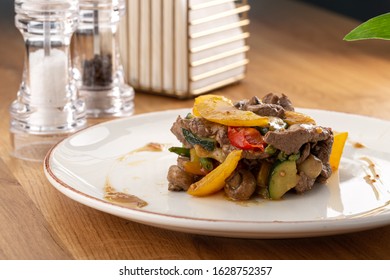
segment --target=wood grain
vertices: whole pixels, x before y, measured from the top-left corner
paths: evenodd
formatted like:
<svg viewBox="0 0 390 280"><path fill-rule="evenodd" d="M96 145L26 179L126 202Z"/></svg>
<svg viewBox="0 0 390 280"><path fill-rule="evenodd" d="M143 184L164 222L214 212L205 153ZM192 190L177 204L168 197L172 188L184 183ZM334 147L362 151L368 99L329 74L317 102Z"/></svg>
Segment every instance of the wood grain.
<svg viewBox="0 0 390 280"><path fill-rule="evenodd" d="M25 259L67 259L72 258L60 239L54 233L51 227L24 190L21 184L13 177L11 172L0 158L0 193L2 194L0 197L0 245L0 259L17 259L22 256Z"/></svg>
<svg viewBox="0 0 390 280"><path fill-rule="evenodd" d="M325 237L293 239L252 240L203 236L164 230L132 222L94 210L71 200L52 187L44 176L41 163L25 162L11 156L12 147L9 137L9 120L8 107L15 98L22 76L24 48L22 38L11 22L0 22L0 87L0 259L211 259L390 259L390 226L356 233ZM232 99L237 100L255 95L262 96L269 92L284 93L290 96L296 106L354 113L390 120L390 46L388 42L379 41L345 42L341 38L359 22L294 1L280 0L255 1L250 12L250 39L249 64L246 78L240 83L217 90L213 93L225 95ZM136 114L192 106L192 100L180 100L137 92L135 99ZM88 120L91 125L108 119Z"/></svg>

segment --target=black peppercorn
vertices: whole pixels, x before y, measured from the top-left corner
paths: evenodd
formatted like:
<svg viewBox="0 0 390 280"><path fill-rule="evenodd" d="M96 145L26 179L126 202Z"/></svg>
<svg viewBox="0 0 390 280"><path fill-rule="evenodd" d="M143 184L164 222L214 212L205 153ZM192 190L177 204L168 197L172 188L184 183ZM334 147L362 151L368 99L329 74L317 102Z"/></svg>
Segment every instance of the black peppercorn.
<svg viewBox="0 0 390 280"><path fill-rule="evenodd" d="M85 60L83 64L83 73L82 80L84 86L99 86L101 87L110 86L112 82L112 64L111 60L112 58L111 53L107 55L95 55L93 59Z"/></svg>

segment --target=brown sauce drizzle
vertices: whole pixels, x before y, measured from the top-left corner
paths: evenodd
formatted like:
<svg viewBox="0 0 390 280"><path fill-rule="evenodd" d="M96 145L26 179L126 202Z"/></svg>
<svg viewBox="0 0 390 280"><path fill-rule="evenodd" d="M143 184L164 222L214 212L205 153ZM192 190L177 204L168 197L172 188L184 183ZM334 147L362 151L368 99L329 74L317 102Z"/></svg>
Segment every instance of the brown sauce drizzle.
<svg viewBox="0 0 390 280"><path fill-rule="evenodd" d="M372 188L375 194L377 199L379 199L379 195L380 196L377 188L375 185L379 180L380 182L380 176L377 172L375 167L375 163L370 159L367 157L361 157L360 160L365 161L367 164L368 170L366 170L366 176L363 177L367 184L369 184Z"/></svg>
<svg viewBox="0 0 390 280"><path fill-rule="evenodd" d="M353 145L353 147L357 149L361 149L365 148L365 144L364 146L363 144L358 142L354 142Z"/></svg>
<svg viewBox="0 0 390 280"><path fill-rule="evenodd" d="M114 189L110 184L108 179L104 188L104 194L105 192L104 198L108 201L125 207L134 209L135 208L141 208L147 206L148 204L147 202L141 199L136 196L122 192L119 192Z"/></svg>
<svg viewBox="0 0 390 280"><path fill-rule="evenodd" d="M164 145L159 143L151 142L149 143L148 143L142 147L136 149L129 152L128 153L121 156L116 160L120 161L124 161L129 155L139 152L144 152L142 151L149 152L160 152L164 150Z"/></svg>
<svg viewBox="0 0 390 280"><path fill-rule="evenodd" d="M159 143L151 142L144 146L137 149L131 152L137 152L146 151L155 152L159 152L163 151L163 149L164 145Z"/></svg>
<svg viewBox="0 0 390 280"><path fill-rule="evenodd" d="M375 183L375 180L380 178L380 176L377 172L375 168L375 164L372 160L367 157L361 157L360 159L368 163L368 167L370 171L371 174L368 174L368 176L370 176L374 181Z"/></svg>

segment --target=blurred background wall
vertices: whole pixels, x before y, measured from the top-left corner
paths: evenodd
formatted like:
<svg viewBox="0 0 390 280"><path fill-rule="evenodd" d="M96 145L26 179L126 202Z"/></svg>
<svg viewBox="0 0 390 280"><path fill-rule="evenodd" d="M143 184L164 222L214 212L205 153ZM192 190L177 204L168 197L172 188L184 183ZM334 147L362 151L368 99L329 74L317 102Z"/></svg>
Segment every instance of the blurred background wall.
<svg viewBox="0 0 390 280"><path fill-rule="evenodd" d="M296 0L298 1L307 3L315 5L343 14L361 21L364 21L370 18L383 13L390 12L390 0ZM260 0L255 0L251 2L256 2Z"/></svg>
<svg viewBox="0 0 390 280"><path fill-rule="evenodd" d="M8 20L12 18L14 14L14 0L0 0L0 20Z"/></svg>
<svg viewBox="0 0 390 280"><path fill-rule="evenodd" d="M364 21L372 17L386 12L390 12L390 0L287 0L290 1L297 1L304 2L309 4L314 5L337 12L356 19L360 21ZM0 0L0 21L7 21L13 24L14 10L14 0ZM275 1L273 0L248 0L251 5L254 6L258 5L262 1ZM256 10L255 6L253 10Z"/></svg>
<svg viewBox="0 0 390 280"><path fill-rule="evenodd" d="M390 0L288 0L291 1L297 1L304 2L315 5L338 12L339 13L352 17L361 21L367 20L369 18L380 14L389 11L390 13ZM14 0L0 0L0 20L8 20L13 17L14 9L13 11ZM256 3L263 1L274 1L272 0L249 0L251 5L256 5Z"/></svg>

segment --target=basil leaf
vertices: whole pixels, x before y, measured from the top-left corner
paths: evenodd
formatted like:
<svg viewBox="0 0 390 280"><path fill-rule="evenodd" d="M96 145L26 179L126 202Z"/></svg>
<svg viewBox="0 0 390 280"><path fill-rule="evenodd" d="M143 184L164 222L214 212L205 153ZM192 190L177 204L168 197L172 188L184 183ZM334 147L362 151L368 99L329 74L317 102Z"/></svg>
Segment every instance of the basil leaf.
<svg viewBox="0 0 390 280"><path fill-rule="evenodd" d="M209 151L213 151L214 150L216 145L216 141L214 139L208 138L202 138L197 136L190 131L186 129L182 128L183 135L186 140L186 141L192 145L199 145L203 148Z"/></svg>
<svg viewBox="0 0 390 280"><path fill-rule="evenodd" d="M386 13L372 18L358 26L345 36L343 40L350 41L369 39L379 39L390 40L390 13Z"/></svg>

